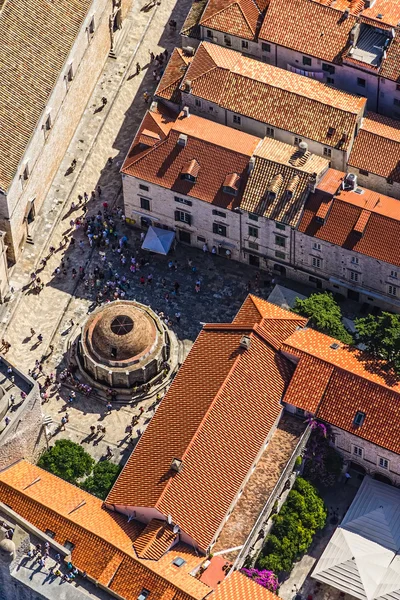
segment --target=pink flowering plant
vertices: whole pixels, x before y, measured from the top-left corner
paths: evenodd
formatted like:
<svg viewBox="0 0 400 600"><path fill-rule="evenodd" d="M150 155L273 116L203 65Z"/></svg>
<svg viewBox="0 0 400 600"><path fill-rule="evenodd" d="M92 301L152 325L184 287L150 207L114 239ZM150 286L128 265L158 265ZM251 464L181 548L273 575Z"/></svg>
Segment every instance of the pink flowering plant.
<svg viewBox="0 0 400 600"><path fill-rule="evenodd" d="M276 593L278 589L279 585L277 576L273 572L269 570L260 570L256 568L242 568L241 572L248 577L263 587L266 588L272 592Z"/></svg>

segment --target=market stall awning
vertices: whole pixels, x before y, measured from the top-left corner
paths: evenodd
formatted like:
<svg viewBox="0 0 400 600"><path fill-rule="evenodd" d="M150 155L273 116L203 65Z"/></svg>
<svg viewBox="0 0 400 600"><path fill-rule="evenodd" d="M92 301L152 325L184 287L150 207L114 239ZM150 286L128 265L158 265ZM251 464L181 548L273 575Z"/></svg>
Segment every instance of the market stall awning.
<svg viewBox="0 0 400 600"><path fill-rule="evenodd" d="M142 249L157 253L164 255L167 255L170 249L174 239L175 235L173 231L166 230L151 226L150 226L148 230L145 238L142 245Z"/></svg>

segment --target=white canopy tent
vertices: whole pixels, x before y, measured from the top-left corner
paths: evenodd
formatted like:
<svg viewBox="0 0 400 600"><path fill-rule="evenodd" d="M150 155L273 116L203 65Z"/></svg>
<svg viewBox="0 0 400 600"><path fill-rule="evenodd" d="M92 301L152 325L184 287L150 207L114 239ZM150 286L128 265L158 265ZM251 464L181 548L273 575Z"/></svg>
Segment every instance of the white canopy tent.
<svg viewBox="0 0 400 600"><path fill-rule="evenodd" d="M336 588L361 600L400 600L400 558L398 554L400 550L400 490L367 477L365 477L356 496L341 525L335 532L314 570L312 577Z"/></svg>
<svg viewBox="0 0 400 600"><path fill-rule="evenodd" d="M164 255L167 255L170 249L175 237L175 233L172 231L162 229L156 227L150 226L148 230L145 238L142 245L142 249Z"/></svg>

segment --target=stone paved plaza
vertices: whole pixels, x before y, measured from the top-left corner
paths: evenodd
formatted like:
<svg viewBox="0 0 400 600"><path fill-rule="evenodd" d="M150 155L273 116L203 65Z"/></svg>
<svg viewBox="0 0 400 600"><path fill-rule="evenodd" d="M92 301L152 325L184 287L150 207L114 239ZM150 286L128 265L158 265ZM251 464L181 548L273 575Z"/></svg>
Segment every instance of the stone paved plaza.
<svg viewBox="0 0 400 600"><path fill-rule="evenodd" d="M98 251L90 248L87 239L81 231L72 231L69 221L82 215L82 208L71 211L71 203L86 191L89 195L99 184L102 189L102 198L87 202L88 214L96 214L106 200L110 207L122 205L120 167L139 124L148 106L143 99L143 91L153 92L156 86L149 63L149 52L159 53L166 48L170 51L180 42L178 33L192 0L164 0L149 12L141 11L144 0L135 0L127 21L123 47L117 58L108 60L45 202L30 231L35 245L26 245L21 259L11 272L11 298L1 309L2 335L12 346L6 357L23 370L33 369L36 360L48 355L43 372L57 374L65 367L65 354L70 336L84 320L97 292L83 283L97 264L104 266ZM247 293L247 282L256 275L251 268L178 245L171 258L178 263L177 271L168 269L169 258L149 254L142 272L131 275L127 267L121 268L118 254L109 250L107 258L121 274L126 273L130 283L125 295L170 316L173 328L186 354L204 322L231 321ZM64 430L56 434L90 445L90 452L97 458L104 455L107 444L114 448L114 461L122 460L128 455L125 429L138 409L131 406L121 406L106 416L104 403L92 397L87 398L79 395L72 407L68 406L69 422ZM64 386L59 393L52 388L49 399L43 406L43 412L53 420L52 431L65 413L68 389ZM129 241L126 253L128 260L140 249L139 231L128 229L119 219L117 225L118 235L126 234ZM106 427L106 434L100 443L87 442L90 426L99 422ZM35 270L45 285L40 295L31 292L29 275ZM54 275L54 270L68 258L67 276ZM84 280L72 277L72 269L81 267L86 268ZM140 285L140 276L153 274L152 285ZM142 430L152 414L146 411L141 417L138 426ZM58 249L42 268L41 259L48 256L51 245ZM74 157L78 161L75 171L66 177L66 172ZM174 33L164 26L172 18L178 22ZM155 398L150 396L142 403L146 409L153 404ZM97 110L104 95L109 102L103 110ZM260 295L267 294L269 287L261 281ZM201 293L194 292L197 278L201 280ZM136 61L143 67L139 76L135 74ZM197 269L195 273L187 266L190 258ZM180 285L178 295L173 295L176 280ZM43 334L43 342L38 345L36 335ZM179 311L182 319L178 324L174 314ZM78 245L81 239L86 241L82 250ZM36 331L35 337L30 335L31 327ZM73 235L76 243L70 246Z"/></svg>

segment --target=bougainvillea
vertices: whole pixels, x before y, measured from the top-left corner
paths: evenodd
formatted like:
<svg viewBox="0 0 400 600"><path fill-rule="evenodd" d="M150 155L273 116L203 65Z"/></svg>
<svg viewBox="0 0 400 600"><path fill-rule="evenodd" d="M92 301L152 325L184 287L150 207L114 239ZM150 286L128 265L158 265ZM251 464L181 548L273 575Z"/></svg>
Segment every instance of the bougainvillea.
<svg viewBox="0 0 400 600"><path fill-rule="evenodd" d="M278 580L276 576L272 571L268 570L261 570L254 568L242 568L241 571L243 574L250 578L257 583L275 593L278 589L279 585Z"/></svg>

